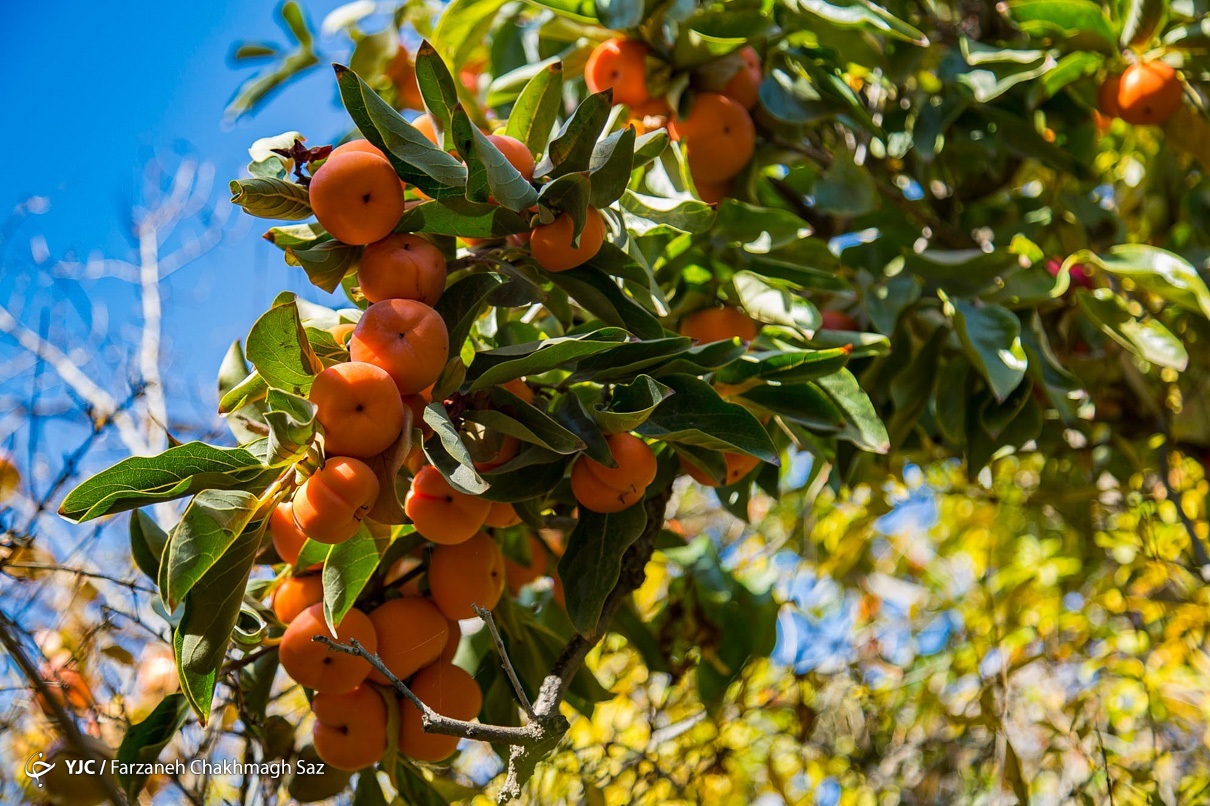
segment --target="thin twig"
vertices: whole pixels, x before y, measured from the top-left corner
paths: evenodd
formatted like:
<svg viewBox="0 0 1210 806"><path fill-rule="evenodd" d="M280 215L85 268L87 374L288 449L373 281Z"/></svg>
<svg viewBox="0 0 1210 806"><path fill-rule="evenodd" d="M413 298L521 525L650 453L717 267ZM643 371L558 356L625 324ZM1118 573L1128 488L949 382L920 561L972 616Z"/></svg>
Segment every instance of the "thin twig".
<svg viewBox="0 0 1210 806"><path fill-rule="evenodd" d="M531 719L535 719L535 713L507 652L501 635L490 611L474 603L472 606L477 615L485 622L500 656L502 665L513 687L517 697L525 712Z"/></svg>
<svg viewBox="0 0 1210 806"><path fill-rule="evenodd" d="M425 732L516 746L526 746L534 744L538 738L533 725L518 727L492 725L465 721L444 716L430 708L401 680L390 671L378 655L368 651L357 639L350 639L349 644L343 644L322 635L317 635L312 640L325 644L331 649L363 658L380 673L421 712L423 728Z"/></svg>

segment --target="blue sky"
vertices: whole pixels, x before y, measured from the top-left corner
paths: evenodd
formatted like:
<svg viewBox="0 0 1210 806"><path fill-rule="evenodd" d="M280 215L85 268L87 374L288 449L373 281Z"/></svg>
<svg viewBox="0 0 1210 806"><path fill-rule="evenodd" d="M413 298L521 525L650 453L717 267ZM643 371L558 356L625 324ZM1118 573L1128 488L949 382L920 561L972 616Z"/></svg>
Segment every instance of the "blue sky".
<svg viewBox="0 0 1210 806"><path fill-rule="evenodd" d="M274 17L275 2L252 0L190 4L133 0L120 4L75 1L12 4L0 29L0 59L6 79L0 83L0 108L6 110L0 129L10 149L0 190L0 219L31 194L48 198L50 209L25 221L6 244L0 271L0 303L24 308L23 321L36 326L40 307L50 306L56 323L64 311L89 319L97 302L105 307L108 337L120 348L139 321L132 287L114 279L87 284L86 293L55 281L31 257L31 240L44 239L50 259L96 252L128 258L127 213L147 157L190 154L215 166L215 197L225 205L225 185L247 162L247 146L258 137L299 129L318 144L342 132L348 121L336 106L330 69L321 66L285 90L259 115L225 127L221 111L249 69L234 69L226 58L237 39L285 41ZM239 214L222 246L169 280L166 300L168 361L175 382L171 391L180 407L213 409L213 377L227 344L242 335L279 290L304 291L315 300L325 296L308 287L302 274L283 265L278 251L258 238L267 224ZM338 2L312 0L304 4L315 27ZM29 378L0 375L0 395L16 395ZM321 42L329 57L341 56L342 43ZM14 348L0 336L0 360Z"/></svg>

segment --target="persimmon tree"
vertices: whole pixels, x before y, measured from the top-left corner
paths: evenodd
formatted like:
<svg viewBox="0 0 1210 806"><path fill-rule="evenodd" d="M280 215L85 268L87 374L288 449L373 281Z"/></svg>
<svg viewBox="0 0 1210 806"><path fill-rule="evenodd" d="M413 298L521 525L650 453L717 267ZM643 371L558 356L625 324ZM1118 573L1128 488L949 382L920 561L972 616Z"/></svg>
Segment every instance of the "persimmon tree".
<svg viewBox="0 0 1210 806"><path fill-rule="evenodd" d="M507 766L493 794L513 800L581 714L609 695L584 662L606 635L620 636L652 665L675 669L715 709L750 665L772 652L777 606L768 586L737 578L713 551L667 527L668 502L685 481L712 488L725 511L747 520L753 495L779 498L790 457L812 457L803 487L832 501L911 462L961 461L968 479L991 479L996 463L1041 456L1038 503L1081 525L1109 479L1155 478L1149 496L1172 497L1171 461L1208 444L1199 340L1210 336L1210 291L1203 280L1206 138L1203 86L1210 32L1190 4L1024 0L1004 4L795 2L676 4L454 1L432 20L421 5L401 6L386 30L367 34L359 3L328 19L356 44L331 77L351 124L348 133L289 133L256 141L246 176L232 180L232 201L252 216L280 221L264 237L318 288L348 297L337 309L282 294L221 361L218 405L239 445L174 444L158 456L130 458L78 486L59 509L75 522L131 511L132 556L157 586L174 634L181 690L130 732L121 753L157 754L191 712L204 724L219 700L236 703L257 756L270 757L267 692L277 679L302 685L315 717L313 753L373 793L379 769L403 798L441 798L442 767L461 739L489 743ZM236 57L274 59L232 102L233 115L251 111L280 84L319 64L314 38L298 6L280 9L296 47L242 46ZM1168 561L1195 572L1206 563L1202 509L1176 511L1183 540ZM652 560L684 563L667 601L638 608L633 599ZM144 507L187 499L177 523L158 523ZM465 637L456 620L474 617L486 626Z"/></svg>

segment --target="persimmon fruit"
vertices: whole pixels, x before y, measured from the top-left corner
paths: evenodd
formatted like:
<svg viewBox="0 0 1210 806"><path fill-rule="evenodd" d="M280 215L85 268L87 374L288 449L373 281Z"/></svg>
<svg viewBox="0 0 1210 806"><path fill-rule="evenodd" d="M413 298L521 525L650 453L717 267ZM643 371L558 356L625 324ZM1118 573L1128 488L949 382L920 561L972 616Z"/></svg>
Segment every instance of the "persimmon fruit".
<svg viewBox="0 0 1210 806"><path fill-rule="evenodd" d="M438 713L449 718L468 721L476 718L482 707L482 692L472 676L452 663L436 663L419 671L409 686L420 700ZM457 737L424 732L420 711L408 699L401 701L399 751L410 758L427 762L440 762L453 755L459 741Z"/></svg>
<svg viewBox="0 0 1210 806"><path fill-rule="evenodd" d="M321 225L336 239L347 244L365 245L386 237L398 222L404 211L404 193L399 179L390 163L382 156L359 150L352 150L335 157L329 157L310 179L309 197L312 210Z"/></svg>
<svg viewBox="0 0 1210 806"><path fill-rule="evenodd" d="M317 756L327 764L339 770L354 771L374 765L387 750L387 708L382 696L371 686L362 684L345 693L317 693L310 704L315 717L313 732L313 742Z"/></svg>
<svg viewBox="0 0 1210 806"><path fill-rule="evenodd" d="M735 338L749 343L756 338L758 331L756 323L739 309L729 306L724 306L699 310L685 317L681 322L679 329L680 334L701 343L708 343Z"/></svg>
<svg viewBox="0 0 1210 806"><path fill-rule="evenodd" d="M363 314L349 341L350 358L354 361L364 361L386 370L394 380L400 394L417 394L435 382L446 364L449 353L449 335L444 322L432 307L411 299L386 299L371 305Z"/></svg>
<svg viewBox="0 0 1210 806"><path fill-rule="evenodd" d="M626 433L608 435L607 440L617 467L610 467L596 461L585 455L580 457L572 468L571 479L572 492L579 504L590 510L601 513L619 512L633 505L642 499L646 489L654 479L657 471L657 462L653 451L643 440Z"/></svg>
<svg viewBox="0 0 1210 806"><path fill-rule="evenodd" d="M356 638L368 652L377 652L377 635L373 624L365 613L356 609L350 609L339 624L335 636L328 628L324 619L322 604L315 604L304 610L292 620L282 637L278 650L280 664L290 677L298 683L319 693L341 694L351 691L365 680L372 668L363 658L330 649L326 644L312 640L318 635L346 644Z"/></svg>
<svg viewBox="0 0 1210 806"><path fill-rule="evenodd" d="M324 592L321 574L312 573L289 577L284 580L274 589L272 599L272 608L279 621L288 625L303 611L316 604L322 603Z"/></svg>
<svg viewBox="0 0 1210 806"><path fill-rule="evenodd" d="M694 97L689 115L682 119L673 119L669 125L669 133L673 140L679 140L686 149L690 170L695 182L721 182L737 175L749 162L755 150L755 127L749 114L742 104L721 93L701 92Z"/></svg>
<svg viewBox="0 0 1210 806"><path fill-rule="evenodd" d="M335 457L327 460L324 465L305 481L294 496L292 510L296 524L310 539L329 544L341 543L355 535L363 519L373 506L379 493L379 482L373 470L360 460L346 457Z"/></svg>
<svg viewBox="0 0 1210 806"><path fill-rule="evenodd" d="M430 466L425 466L417 473L405 498L405 512L412 521L419 533L432 542L445 545L458 544L471 538L481 529L490 511L491 502L463 492L452 487L439 471Z"/></svg>
<svg viewBox="0 0 1210 806"><path fill-rule="evenodd" d="M504 561L507 589L514 594L520 591L524 586L545 575L549 560L545 545L538 537L530 535L528 539L528 545L530 560L528 564L523 564L505 556Z"/></svg>
<svg viewBox="0 0 1210 806"><path fill-rule="evenodd" d="M429 561L428 576L431 596L443 614L452 619L468 619L477 616L472 604L491 610L498 604L505 586L504 557L499 545L484 532L479 532L467 540L454 545L440 545L433 549Z"/></svg>
<svg viewBox="0 0 1210 806"><path fill-rule="evenodd" d="M510 136L493 134L487 137L505 157L508 161L527 181L532 180L535 168L535 162L532 152L523 142Z"/></svg>
<svg viewBox="0 0 1210 806"><path fill-rule="evenodd" d="M361 255L357 271L360 291L372 304L387 299L406 299L419 301L431 307L435 305L444 290L447 276L446 259L439 249L427 240L417 235L396 233L367 246Z"/></svg>
<svg viewBox="0 0 1210 806"><path fill-rule="evenodd" d="M759 103L759 90L763 77L760 56L752 46L745 46L738 52L742 64L723 87L722 94L734 100L748 110L752 110Z"/></svg>
<svg viewBox="0 0 1210 806"><path fill-rule="evenodd" d="M584 80L590 92L597 93L609 89L613 89L613 103L634 105L646 102L650 97L646 82L646 60L650 51L646 44L637 40L615 37L596 46L589 56L584 69Z"/></svg>
<svg viewBox="0 0 1210 806"><path fill-rule="evenodd" d="M1180 106L1183 94L1182 82L1173 67L1159 60L1132 63L1122 74L1117 97L1119 116L1129 123L1136 125L1159 125L1168 121Z"/></svg>
<svg viewBox="0 0 1210 806"><path fill-rule="evenodd" d="M548 271L559 272L575 268L592 259L599 251L604 242L605 230L604 220L599 211L589 206L578 245L573 246L574 223L569 213L561 213L552 223L536 227L532 232L530 244L531 251L538 264Z"/></svg>
<svg viewBox="0 0 1210 806"><path fill-rule="evenodd" d="M396 441L404 425L404 404L392 378L384 369L370 363L353 361L333 365L316 375L308 397L317 407L316 419L323 426L326 452L330 455L367 459L383 452Z"/></svg>
<svg viewBox="0 0 1210 806"><path fill-rule="evenodd" d="M425 666L437 660L444 649L448 636L448 623L445 617L431 601L415 596L407 596L387 601L369 613L369 618L376 631L378 654L388 669L398 678L406 679ZM369 680L385 685L389 680L377 670L371 670Z"/></svg>
<svg viewBox="0 0 1210 806"><path fill-rule="evenodd" d="M729 486L735 484L748 475L761 462L758 458L742 454L728 452L724 454L726 473L722 485ZM682 467L689 476L702 485L713 488L720 486L719 482L692 463L682 458L680 462Z"/></svg>

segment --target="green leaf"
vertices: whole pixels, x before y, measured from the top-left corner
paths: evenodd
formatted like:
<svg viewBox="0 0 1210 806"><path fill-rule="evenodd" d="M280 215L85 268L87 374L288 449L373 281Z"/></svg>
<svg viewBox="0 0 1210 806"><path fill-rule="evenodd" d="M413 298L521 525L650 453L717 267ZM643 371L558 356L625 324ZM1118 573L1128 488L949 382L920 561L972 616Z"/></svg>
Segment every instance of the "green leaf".
<svg viewBox="0 0 1210 806"><path fill-rule="evenodd" d="M589 172L591 179L591 193L590 204L599 209L607 207L620 198L625 192L632 172L636 135L633 125L610 135L595 145L589 167Z"/></svg>
<svg viewBox="0 0 1210 806"><path fill-rule="evenodd" d="M549 274L550 281L563 290L583 308L601 320L604 324L624 328L644 339L658 339L664 336L665 330L655 315L627 293L613 278L591 265L585 265L575 269Z"/></svg>
<svg viewBox="0 0 1210 806"><path fill-rule="evenodd" d="M245 530L223 555L193 586L185 599L182 617L174 632L174 647L182 690L203 725L208 721L219 670L223 662L232 632L239 616L246 586L267 523L266 519Z"/></svg>
<svg viewBox="0 0 1210 806"><path fill-rule="evenodd" d="M923 33L875 3L858 0L797 0L796 7L806 13L817 17L839 28L855 28L868 32L902 40L918 46L925 46L929 44L929 40Z"/></svg>
<svg viewBox="0 0 1210 806"><path fill-rule="evenodd" d="M599 382L628 380L643 370L655 371L672 359L688 352L693 342L682 336L671 336L643 341L634 341L621 344L594 356L581 360L572 379Z"/></svg>
<svg viewBox="0 0 1210 806"><path fill-rule="evenodd" d="M562 17L581 23L597 23L595 0L526 0L529 4L539 8L547 9Z"/></svg>
<svg viewBox="0 0 1210 806"><path fill-rule="evenodd" d="M274 462L285 462L299 458L311 442L316 430L316 406L305 398L275 389L270 389L266 397L267 409L263 417L269 428L267 454Z"/></svg>
<svg viewBox="0 0 1210 806"><path fill-rule="evenodd" d="M464 195L467 174L465 166L441 149L435 146L380 97L355 73L343 66L335 65L342 102L362 134L371 144L383 151L401 179L410 185L414 185L435 199Z"/></svg>
<svg viewBox="0 0 1210 806"><path fill-rule="evenodd" d="M536 375L555 369L566 368L569 364L606 350L628 339L628 334L619 328L604 328L575 336L554 338L541 341L509 346L477 353L468 373L473 380L471 391L482 390L523 376Z"/></svg>
<svg viewBox="0 0 1210 806"><path fill-rule="evenodd" d="M754 378L764 378L784 384L799 383L837 372L849 362L851 349L839 347L825 350L780 350L748 352L738 360L719 369L715 376L714 381L730 384L739 384Z"/></svg>
<svg viewBox="0 0 1210 806"><path fill-rule="evenodd" d="M98 517L187 496L203 490L224 490L238 488L252 492L264 489L281 471L264 465L259 457L245 448L219 448L195 441L171 448L156 457L130 457L85 481L66 496L58 513L72 522L84 522Z"/></svg>
<svg viewBox="0 0 1210 806"><path fill-rule="evenodd" d="M819 312L809 301L790 285L779 281L768 281L756 274L746 271L735 273L733 281L743 307L752 317L766 323L784 326L797 330L805 335L809 335L819 328L821 318Z"/></svg>
<svg viewBox="0 0 1210 806"><path fill-rule="evenodd" d="M289 220L301 220L312 216L307 189L295 183L269 177L256 177L248 179L234 180L228 184L232 195L230 202L240 205L250 215L262 218Z"/></svg>
<svg viewBox="0 0 1210 806"><path fill-rule="evenodd" d="M1116 49L1117 35L1100 5L1089 0L1012 0L1007 7L1007 16L1024 32L1032 36L1043 38L1055 34L1068 38L1087 39L1090 49L1099 49L1111 52Z"/></svg>
<svg viewBox="0 0 1210 806"><path fill-rule="evenodd" d="M602 25L607 28L617 30L623 30L638 27L643 20L645 7L643 0L595 0L595 12Z"/></svg>
<svg viewBox="0 0 1210 806"><path fill-rule="evenodd" d="M454 0L443 8L431 40L439 45L445 58L454 65L461 65L474 50L482 45L484 34L494 21L505 0Z"/></svg>
<svg viewBox="0 0 1210 806"><path fill-rule="evenodd" d="M870 171L857 166L848 151L843 151L813 187L815 209L836 216L859 216L874 211L880 204L878 191Z"/></svg>
<svg viewBox="0 0 1210 806"><path fill-rule="evenodd" d="M841 430L845 424L845 415L820 388L812 384L786 385L764 384L742 392L742 398L773 414L818 432L831 433Z"/></svg>
<svg viewBox="0 0 1210 806"><path fill-rule="evenodd" d="M575 393L560 395L555 402L551 413L553 418L577 436L584 445L584 453L595 460L605 464L614 464L610 449L603 433L585 407L584 401Z"/></svg>
<svg viewBox="0 0 1210 806"><path fill-rule="evenodd" d="M525 86L513 107L508 119L505 134L524 143L535 156L544 151L562 106L563 62L556 62L535 75Z"/></svg>
<svg viewBox="0 0 1210 806"><path fill-rule="evenodd" d="M196 495L187 507L180 521L171 533L158 578L161 597L168 610L172 610L221 558L243 532L256 514L259 504L257 496L241 490L203 490Z"/></svg>
<svg viewBox="0 0 1210 806"><path fill-rule="evenodd" d="M591 181L586 173L569 173L559 177L545 186L539 197L539 220L543 223L550 223L562 213L567 213L573 221L572 239L571 243L577 247L587 219L587 212L591 196Z"/></svg>
<svg viewBox="0 0 1210 806"><path fill-rule="evenodd" d="M291 247L309 248L332 239L318 222L308 222L306 223L274 227L270 228L262 237L274 245L284 250Z"/></svg>
<svg viewBox="0 0 1210 806"><path fill-rule="evenodd" d="M468 337L474 322L480 315L489 295L504 282L503 276L498 274L477 272L463 276L445 290L435 306L435 310L442 318L449 334L450 351L451 355L457 355Z"/></svg>
<svg viewBox="0 0 1210 806"><path fill-rule="evenodd" d="M129 529L132 558L139 569L152 580L158 579L160 562L169 538L167 533L156 523L152 517L141 510L134 510L131 514Z"/></svg>
<svg viewBox="0 0 1210 806"><path fill-rule="evenodd" d="M639 168L656 159L664 152L670 142L669 136L666 130L661 128L637 137L635 142L632 168Z"/></svg>
<svg viewBox="0 0 1210 806"><path fill-rule="evenodd" d="M330 239L304 248L289 246L285 248L285 257L287 264L301 266L306 273L310 282L317 287L329 293L335 292L340 286L343 279L355 266L362 251L360 247L349 245Z"/></svg>
<svg viewBox="0 0 1210 806"><path fill-rule="evenodd" d="M572 453L585 449L585 444L580 437L560 424L544 411L514 394L502 385L491 390L491 399L495 409L510 416L531 434L530 439L516 434L521 440L540 445L558 453Z"/></svg>
<svg viewBox="0 0 1210 806"><path fill-rule="evenodd" d="M698 378L688 375L673 375L661 379L674 393L659 404L637 431L644 436L664 441L683 443L720 451L744 453L761 459L772 464L779 464L777 451L761 423L745 407L723 400L712 386Z"/></svg>
<svg viewBox="0 0 1210 806"><path fill-rule="evenodd" d="M480 494L487 490L488 485L475 469L473 460L442 403L433 402L426 406L423 419L433 429L434 437L425 442L424 450L432 463L452 485L466 493L474 495Z"/></svg>
<svg viewBox="0 0 1210 806"><path fill-rule="evenodd" d="M589 96L580 104L548 146L546 155L535 171L535 176L546 177L553 179L568 173L590 170L594 149L608 119L612 95L610 89Z"/></svg>
<svg viewBox="0 0 1210 806"><path fill-rule="evenodd" d="M487 201L489 191L492 198L501 205L515 212L527 210L537 202L538 194L534 188L488 138L472 123L460 103L453 110L452 131L455 145L466 161L468 171L467 198L473 201ZM480 198L480 185L483 193Z"/></svg>
<svg viewBox="0 0 1210 806"><path fill-rule="evenodd" d="M149 776L144 773L129 770L138 770L134 765L148 764L156 761L163 750L176 736L184 724L189 712L189 703L181 693L173 693L161 700L146 718L128 728L116 752L116 760L122 764L117 773L118 782L129 799L134 801L145 785Z"/></svg>
<svg viewBox="0 0 1210 806"><path fill-rule="evenodd" d="M268 385L258 372L252 372L221 396L217 413L224 415L233 413L244 407L264 400L268 392Z"/></svg>
<svg viewBox="0 0 1210 806"><path fill-rule="evenodd" d="M1197 51L1210 50L1210 16L1191 23L1175 27L1167 31L1161 40L1165 46L1176 49L1190 51Z"/></svg>
<svg viewBox="0 0 1210 806"><path fill-rule="evenodd" d="M620 578L622 558L625 552L641 535L647 524L646 508L640 503L615 514L601 514L582 508L578 521L568 538L567 548L558 565L559 578L564 580L566 610L574 626L581 634L592 634L597 628L605 600Z"/></svg>
<svg viewBox="0 0 1210 806"><path fill-rule="evenodd" d="M1184 258L1169 251L1145 244L1123 244L1110 247L1105 255L1101 256L1086 250L1075 253L1065 260L1060 274L1066 274L1070 267L1079 263L1090 263L1115 276L1128 278L1144 289L1180 307L1210 319L1210 290L1193 265Z"/></svg>
<svg viewBox="0 0 1210 806"><path fill-rule="evenodd" d="M297 306L291 294L288 300L276 304L255 322L247 337L245 351L247 359L256 369L261 378L271 387L296 394L306 394L321 366L306 337Z"/></svg>
<svg viewBox="0 0 1210 806"><path fill-rule="evenodd" d="M832 400L844 415L846 422L840 437L849 441L861 448L876 453L886 453L889 449L889 437L871 402L852 373L846 368L836 373L819 378L815 382Z"/></svg>
<svg viewBox="0 0 1210 806"><path fill-rule="evenodd" d="M1003 402L1024 378L1028 362L1020 340L1020 322L1014 314L999 305L975 306L964 301L954 301L955 312L954 317L955 329L962 343L967 356L987 381L996 399Z"/></svg>
<svg viewBox="0 0 1210 806"><path fill-rule="evenodd" d="M1167 13L1167 0L1125 0L1121 14L1121 34L1119 42L1122 47L1147 44L1158 30L1160 30Z"/></svg>
<svg viewBox="0 0 1210 806"><path fill-rule="evenodd" d="M594 407L593 417L602 430L608 433L621 433L635 430L645 422L659 405L674 393L671 388L646 375L639 375L631 384L614 386L607 405Z"/></svg>
<svg viewBox="0 0 1210 806"><path fill-rule="evenodd" d="M641 194L627 189L621 197L621 207L641 221L628 223L640 234L653 234L661 232L683 232L699 234L708 231L716 218L713 206L699 200L687 198L665 198ZM645 226L643 222L650 222L653 226Z"/></svg>
<svg viewBox="0 0 1210 806"><path fill-rule="evenodd" d="M335 625L339 624L354 604L377 567L380 559L390 541L390 537L375 538L363 522L354 537L341 543L331 546L325 561L322 575L324 614L325 621L335 635Z"/></svg>
<svg viewBox="0 0 1210 806"><path fill-rule="evenodd" d="M1078 290L1076 298L1081 311L1105 334L1138 357L1157 365L1183 371L1188 366L1188 354L1182 342L1156 319L1138 319L1129 312L1124 301L1110 290L1101 288L1093 291Z"/></svg>
<svg viewBox="0 0 1210 806"><path fill-rule="evenodd" d="M474 238L501 238L508 235L531 231L528 223L518 214L499 205L474 202L464 198L447 198L440 201L428 201L411 208L405 213L396 227L396 232L416 232Z"/></svg>
<svg viewBox="0 0 1210 806"><path fill-rule="evenodd" d="M443 150L447 150L453 146L451 139L452 120L455 107L459 104L456 84L446 64L429 41L424 40L418 48L415 57L416 79L427 110L440 131L444 132L445 140Z"/></svg>

